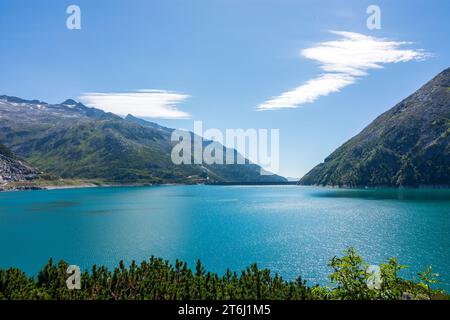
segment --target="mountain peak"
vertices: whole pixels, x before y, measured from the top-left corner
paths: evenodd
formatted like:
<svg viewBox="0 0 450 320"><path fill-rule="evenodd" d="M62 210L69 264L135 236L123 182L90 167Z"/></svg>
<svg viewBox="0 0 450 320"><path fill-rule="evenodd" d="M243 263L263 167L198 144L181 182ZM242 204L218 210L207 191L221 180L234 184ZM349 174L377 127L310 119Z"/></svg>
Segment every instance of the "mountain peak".
<svg viewBox="0 0 450 320"><path fill-rule="evenodd" d="M77 105L78 103L78 102L72 99L68 99L66 100L60 104L64 105Z"/></svg>
<svg viewBox="0 0 450 320"><path fill-rule="evenodd" d="M361 132L343 145L326 158L324 162L315 167L300 180L300 184L312 185L332 185L356 187L367 186L444 186L450 186L450 68L447 68L414 93L377 118Z"/></svg>

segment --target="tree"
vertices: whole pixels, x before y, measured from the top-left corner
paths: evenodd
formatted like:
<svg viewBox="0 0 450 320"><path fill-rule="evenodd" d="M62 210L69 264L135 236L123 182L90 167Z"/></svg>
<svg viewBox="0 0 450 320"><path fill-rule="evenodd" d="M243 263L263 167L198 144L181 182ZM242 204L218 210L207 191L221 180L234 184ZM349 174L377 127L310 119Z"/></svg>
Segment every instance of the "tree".
<svg viewBox="0 0 450 320"><path fill-rule="evenodd" d="M428 266L425 271L421 272L418 273L419 276L422 282L426 287L427 289L427 293L430 300L432 299L432 292L431 285L439 283L438 276L439 278L439 274L435 273L433 273L432 266Z"/></svg>

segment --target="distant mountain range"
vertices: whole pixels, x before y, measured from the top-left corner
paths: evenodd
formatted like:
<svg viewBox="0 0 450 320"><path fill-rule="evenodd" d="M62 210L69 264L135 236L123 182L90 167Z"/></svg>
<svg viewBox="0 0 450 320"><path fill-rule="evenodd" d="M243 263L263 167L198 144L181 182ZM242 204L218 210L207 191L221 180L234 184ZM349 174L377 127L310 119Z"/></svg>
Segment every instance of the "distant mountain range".
<svg viewBox="0 0 450 320"><path fill-rule="evenodd" d="M385 186L396 187L409 186L413 187L424 186L450 186L450 68L447 68L417 91L386 112L381 115L360 133L341 146L300 180L299 184L308 185L361 187L366 186L370 187Z"/></svg>
<svg viewBox="0 0 450 320"><path fill-rule="evenodd" d="M238 182L286 182L285 178L275 175L261 175L259 166L248 161L243 165L174 165L171 160L171 151L174 144L171 140L172 129L161 126L155 123L136 118L130 115L125 118L93 108L88 107L71 99L58 104L50 104L36 100L29 100L8 96L0 96L0 142L40 171L67 179L99 179L103 181L117 183L159 183Z"/></svg>

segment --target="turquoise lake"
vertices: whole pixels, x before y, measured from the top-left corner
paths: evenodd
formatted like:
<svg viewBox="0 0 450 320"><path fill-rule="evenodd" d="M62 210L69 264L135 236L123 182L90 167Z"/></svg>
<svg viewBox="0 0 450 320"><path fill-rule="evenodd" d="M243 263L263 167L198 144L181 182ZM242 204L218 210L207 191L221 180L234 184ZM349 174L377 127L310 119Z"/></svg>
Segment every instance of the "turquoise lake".
<svg viewBox="0 0 450 320"><path fill-rule="evenodd" d="M290 186L200 186L171 186L95 188L0 193L0 268L19 267L33 276L51 257L87 268L95 264L103 264L113 268L121 259L127 263L144 260L153 255L175 262L176 257L186 261L193 267L196 259L200 258L209 271L224 273L227 268L238 271L254 262L281 274L285 279L294 279L300 275L311 284L328 284L327 276L330 272L326 262L335 255L340 255L347 246L354 246L370 264L378 264L390 257L398 257L401 263L411 267L404 272L405 277L413 277L430 264L441 277L440 287L450 291L450 190L351 190Z"/></svg>

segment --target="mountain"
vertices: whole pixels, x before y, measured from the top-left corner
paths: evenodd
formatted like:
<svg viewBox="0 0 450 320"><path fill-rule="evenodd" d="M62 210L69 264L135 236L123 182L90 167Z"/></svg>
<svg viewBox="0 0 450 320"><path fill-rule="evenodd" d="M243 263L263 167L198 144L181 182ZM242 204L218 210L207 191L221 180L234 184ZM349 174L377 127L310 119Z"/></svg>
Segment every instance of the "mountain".
<svg viewBox="0 0 450 320"><path fill-rule="evenodd" d="M246 158L246 165L236 164L229 164L225 165L215 164L211 165L203 164L202 167L206 174L216 182L229 182L233 183L237 182L244 183L272 183L287 182L286 178L276 175L260 175L261 167L252 163ZM164 127L158 124L135 117L129 114L125 119L127 121L136 123L153 129L164 135L167 140L170 141L171 135L174 129ZM223 163L226 163L226 156L228 153L232 153L236 159L238 155L237 151L222 146L223 158ZM203 148L207 147L207 146L214 141L203 139ZM191 159L194 163L194 149L192 145L191 153L192 155ZM191 141L194 141L195 135L190 131Z"/></svg>
<svg viewBox="0 0 450 320"><path fill-rule="evenodd" d="M12 152L4 146L5 145L0 144L0 183L22 181L31 180L37 177L38 172L33 168L24 162L16 158Z"/></svg>
<svg viewBox="0 0 450 320"><path fill-rule="evenodd" d="M140 182L151 183L171 182L175 183L216 182L284 182L284 178L274 175L260 175L260 167L249 163L242 165L174 165L171 160L171 152L174 144L170 138L173 130L129 115L124 119L111 113L107 113L95 108L90 108L74 100L70 99L58 104L50 104L36 100L28 100L7 96L0 96L0 141L15 153L42 171L68 179L74 178L83 179L98 179L109 182L124 183Z"/></svg>
<svg viewBox="0 0 450 320"><path fill-rule="evenodd" d="M361 186L389 186L394 187L409 186L413 187L424 186L450 186L450 68L447 68L417 91L377 118L360 133L341 146L317 166L304 176L299 183L305 185L324 185L356 187Z"/></svg>

